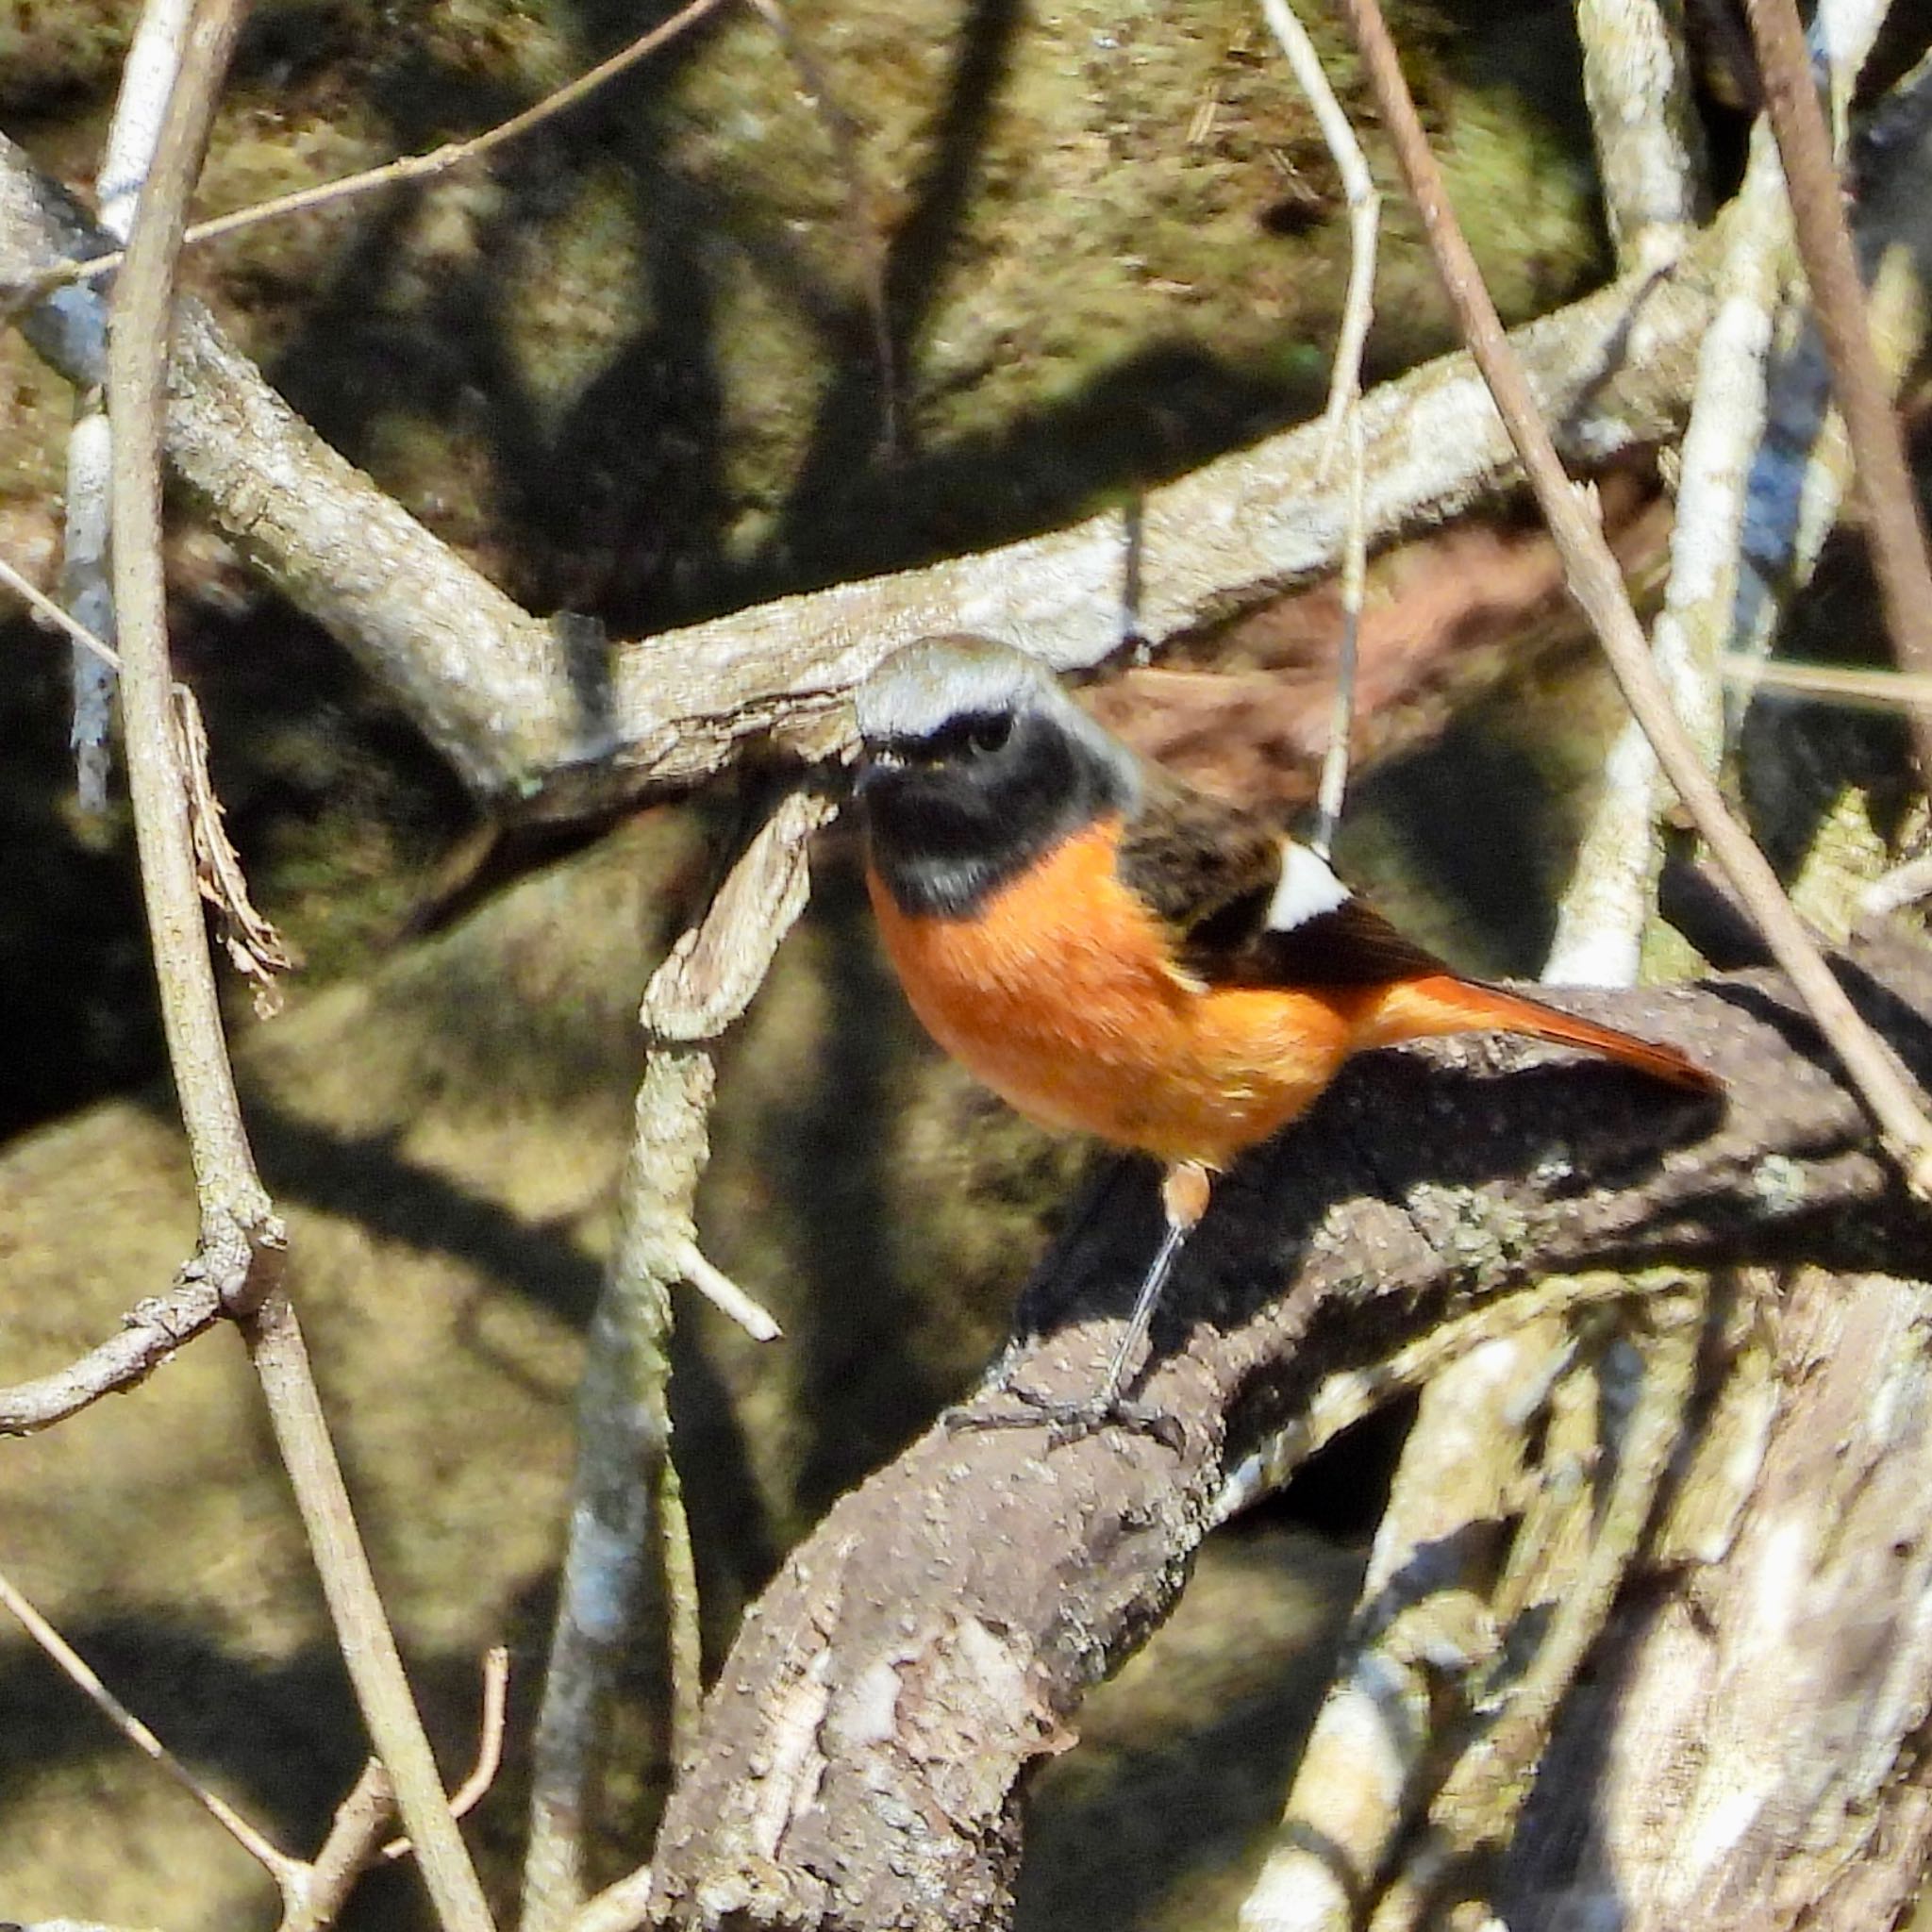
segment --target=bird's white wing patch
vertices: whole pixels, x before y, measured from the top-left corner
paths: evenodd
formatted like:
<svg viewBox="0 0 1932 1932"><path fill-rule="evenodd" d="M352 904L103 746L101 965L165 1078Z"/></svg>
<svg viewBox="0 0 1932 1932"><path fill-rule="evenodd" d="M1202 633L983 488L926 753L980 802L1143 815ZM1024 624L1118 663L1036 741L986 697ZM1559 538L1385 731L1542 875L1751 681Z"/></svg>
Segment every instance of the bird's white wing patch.
<svg viewBox="0 0 1932 1932"><path fill-rule="evenodd" d="M1339 909L1352 895L1324 860L1312 850L1291 840L1284 840L1281 875L1268 908L1266 924L1269 930L1290 932L1310 920Z"/></svg>

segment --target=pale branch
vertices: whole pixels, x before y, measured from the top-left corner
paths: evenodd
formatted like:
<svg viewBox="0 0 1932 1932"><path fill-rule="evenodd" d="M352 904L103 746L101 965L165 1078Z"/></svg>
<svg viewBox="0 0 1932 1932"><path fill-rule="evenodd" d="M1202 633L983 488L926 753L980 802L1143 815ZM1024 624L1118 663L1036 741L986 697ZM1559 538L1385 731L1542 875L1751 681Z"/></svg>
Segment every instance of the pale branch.
<svg viewBox="0 0 1932 1932"><path fill-rule="evenodd" d="M133 1389L185 1343L217 1323L224 1313L223 1295L205 1272L191 1262L168 1292L142 1300L124 1319L123 1329L63 1368L0 1390L0 1437L31 1434L66 1419L105 1396Z"/></svg>
<svg viewBox="0 0 1932 1932"><path fill-rule="evenodd" d="M154 1731L128 1708L5 1574L0 1572L0 1604L18 1620L43 1653L133 1746L161 1768L210 1815L231 1838L270 1874L286 1896L300 1862L285 1853L170 1752Z"/></svg>
<svg viewBox="0 0 1932 1932"><path fill-rule="evenodd" d="M1583 55L1583 82L1593 134L1605 210L1619 266L1625 270L1664 269L1691 240L1709 211L1706 157L1685 35L1682 0L1577 0L1576 24Z"/></svg>
<svg viewBox="0 0 1932 1932"><path fill-rule="evenodd" d="M125 245L140 189L147 175L192 13L193 0L145 0L128 48L98 175L97 194L102 226ZM102 639L111 639L116 629L108 564L111 437L100 387L79 390L67 449L61 581L61 601L82 625ZM114 678L99 658L77 646L72 659L73 714L71 742L76 757L77 793L83 811L106 810Z"/></svg>
<svg viewBox="0 0 1932 1932"><path fill-rule="evenodd" d="M1769 1273L1729 1327L1751 1341L1700 1399L1691 1454L1707 1474L1744 1467L1706 1507L1697 1472L1673 1474L1674 1497L1629 1576L1623 1606L1563 1705L1525 1816L1488 1905L1511 1926L1615 1924L1630 1932L1759 1932L1773 1926L1848 1932L1911 1923L1910 1901L1923 1891L1927 1825L1920 1764L1932 1667L1932 1438L1915 1424L1927 1398L1926 1284L1890 1278L1857 1262L1829 1272L1802 1265ZM1705 1520L1701 1549L1687 1549L1671 1523L1688 1501Z"/></svg>
<svg viewBox="0 0 1932 1932"><path fill-rule="evenodd" d="M1831 375L1832 388L1852 445L1857 493L1889 630L1902 668L1922 673L1932 671L1932 561L1903 437L1873 337L1857 258L1842 208L1842 190L1794 0L1744 0L1765 89L1766 110L1783 162L1796 238ZM1909 717L1922 779L1932 781L1932 710L1913 709Z"/></svg>
<svg viewBox="0 0 1932 1932"><path fill-rule="evenodd" d="M1591 625L1631 711L1646 734L1667 778L1867 1104L1890 1150L1914 1191L1932 1194L1932 1125L1896 1059L1860 1016L1791 906L1769 862L1733 815L1677 720L1594 509L1568 476L1521 359L1514 355L1456 218L1377 0L1343 0L1378 108L1417 208L1446 293L1524 467L1548 528L1563 558L1567 587Z"/></svg>
<svg viewBox="0 0 1932 1932"><path fill-rule="evenodd" d="M1694 1382L1704 1303L1696 1292L1674 1299L1660 1334L1641 1353L1626 1340L1611 1345L1601 1373L1601 1407L1623 1424L1607 1428L1603 1446L1613 1472L1599 1495L1577 1484L1582 1550L1567 1586L1521 1620L1541 1627L1531 1658L1512 1682L1507 1632L1498 1631L1497 1650L1488 1660L1492 1688L1427 1807L1426 1822L1377 1904L1368 1932L1416 1932L1441 1901L1492 1889L1497 1861L1516 1829L1559 1707L1608 1620L1615 1595L1637 1553L1685 1425L1685 1411Z"/></svg>
<svg viewBox="0 0 1932 1932"><path fill-rule="evenodd" d="M1553 1275L1436 1326L1380 1361L1333 1373L1311 1393L1305 1410L1235 1467L1224 1481L1215 1506L1215 1523L1225 1522L1284 1486L1307 1457L1399 1395L1415 1392L1476 1348L1513 1338L1523 1329L1551 1317L1569 1319L1608 1302L1629 1299L1635 1291L1626 1277L1601 1272L1580 1275Z"/></svg>
<svg viewBox="0 0 1932 1932"><path fill-rule="evenodd" d="M379 1758L370 1758L339 1807L324 1842L308 1870L296 1898L286 1905L278 1932L320 1932L333 1924L360 1876L375 1859L395 1808L393 1787Z"/></svg>
<svg viewBox="0 0 1932 1932"><path fill-rule="evenodd" d="M195 303L182 303L168 422L169 458L239 549L302 609L333 632L395 696L475 790L501 804L565 811L695 785L762 741L818 757L844 742L848 689L893 643L924 631L967 627L1001 632L1067 669L1094 666L1119 648L1123 535L1118 512L986 553L797 596L652 639L611 646L608 662L573 665L553 629L521 610L307 429ZM1327 575L1340 562L1348 523L1345 484L1321 480L1323 429L1313 424L1225 458L1146 495L1144 638L1156 647ZM1669 276L1629 279L1523 328L1516 336L1574 460L1593 465L1672 440L1680 426L1699 340L1711 315L1720 246L1699 244ZM1471 363L1458 354L1376 387L1361 403L1368 539L1373 543L1441 525L1514 484L1519 473ZM0 303L53 259L99 251L104 240L74 202L0 136ZM102 316L92 291L65 288L25 314L28 338L72 381L98 379ZM1932 169L1932 159L1902 146L1895 165Z"/></svg>
<svg viewBox="0 0 1932 1932"><path fill-rule="evenodd" d="M1483 1600L1500 1561L1524 1468L1523 1419L1540 1409L1566 1340L1560 1324L1545 1320L1516 1335L1481 1345L1441 1373L1424 1391L1375 1535L1344 1651L1299 1761L1274 1843L1240 1911L1241 1932L1350 1932L1405 1818L1415 1810L1424 1766L1440 1751L1451 1707L1436 1688L1488 1660L1495 1639Z"/></svg>
<svg viewBox="0 0 1932 1932"><path fill-rule="evenodd" d="M292 1309L279 1280L283 1230L254 1166L226 1051L200 899L188 783L175 727L161 550L161 441L175 311L174 280L185 214L242 12L241 0L201 0L191 24L114 293L106 377L114 441L111 479L113 584L121 634L125 742L141 868L169 1056L193 1165L202 1225L196 1258L221 1294L225 1309L240 1318L352 1678L375 1743L390 1773L444 1932L489 1932L491 1919L466 1849L455 1825L359 1541Z"/></svg>
<svg viewBox="0 0 1932 1932"><path fill-rule="evenodd" d="M174 269L186 202L198 171L220 83L242 14L238 0L207 0L192 24L140 204L127 259L115 287L107 380L114 440L110 482L114 597L121 630L125 742L142 888L168 1051L195 1173L201 1224L197 1258L231 1307L259 1297L284 1236L254 1167L228 1063L217 988L204 927L188 784L175 726L161 554L161 475L158 447L172 315Z"/></svg>
<svg viewBox="0 0 1932 1932"><path fill-rule="evenodd" d="M1734 630L1738 649L1760 658L1769 652L1793 586L1808 582L1851 480L1851 457L1843 422L1830 408L1830 383L1822 347L1792 301L1779 321L1764 433L1748 479ZM1912 366L1924 334L1916 258L1924 260L1924 246L1896 250L1872 245L1896 212L1886 208L1897 177L1859 160L1859 238L1872 317L1895 391ZM1924 145L1932 124L1932 60L1923 60L1891 93L1874 106L1858 132L1858 148L1872 152ZM1835 90L1860 67L1887 10L1885 0L1841 0L1821 7L1813 19L1830 61Z"/></svg>
<svg viewBox="0 0 1932 1932"><path fill-rule="evenodd" d="M168 458L258 569L305 611L332 631L406 707L428 738L479 793L514 799L541 786L545 776L606 745L600 728L587 717L561 642L550 627L522 611L311 432L226 341L199 303L178 304L165 430ZM74 201L0 135L0 301L52 259L98 255L110 242ZM61 289L30 310L23 324L29 340L71 380L85 386L102 380L106 366L106 307L93 290Z"/></svg>
<svg viewBox="0 0 1932 1932"><path fill-rule="evenodd" d="M1695 987L1574 996L1578 1011L1685 1045L1728 1083L1722 1110L1601 1068L1552 1067L1487 1078L1539 1056L1520 1044L1471 1040L1356 1062L1308 1119L1226 1177L1161 1323L1141 1399L1184 1424L1180 1450L1124 1429L1045 1454L1034 1431L936 1429L832 1511L749 1616L708 1705L698 1752L671 1800L654 1857L653 1924L715 1927L736 1911L775 1927L954 1927L1003 1922L1020 1848L1019 1780L1029 1763L1064 1746L1081 1696L1138 1646L1172 1603L1227 1472L1297 1414L1333 1373L1374 1360L1545 1274L1807 1257L1841 1265L1916 1233L1918 1212L1874 1148L1862 1112L1832 1075L1787 985L1766 974ZM1108 1200L1046 1259L1024 1299L1005 1374L1049 1397L1086 1390L1113 1338L1158 1224L1151 1180L1125 1169ZM1871 1000L1900 1044L1924 1058L1932 968L1913 952ZM968 1406L1008 1410L1011 1400L989 1387Z"/></svg>
<svg viewBox="0 0 1932 1932"><path fill-rule="evenodd" d="M808 897L807 840L831 814L824 797L800 789L785 795L733 867L702 920L683 935L649 982L641 1015L648 1045L634 1108L634 1132L620 1187L618 1231L590 1329L578 1403L578 1445L557 1617L533 1748L531 1823L523 1873L524 1932L560 1932L585 1907L584 1842L593 1816L609 1696L644 1587L652 1531L659 1540L668 1628L674 1763L689 1751L700 1691L694 1574L672 1451L668 1388L673 1285L706 1272L692 1223L697 1183L709 1156L708 1111L717 1078L711 1045L741 1016Z"/></svg>
<svg viewBox="0 0 1932 1932"><path fill-rule="evenodd" d="M1342 182L1350 218L1351 264L1341 326L1333 361L1320 470L1324 478L1332 474L1337 452L1346 454L1346 516L1341 562L1341 628L1337 649L1335 694L1318 791L1316 823L1309 841L1320 855L1328 858L1341 814L1350 762L1368 542L1363 443L1359 413L1362 360L1372 319L1380 204L1364 154L1323 69L1314 45L1286 0L1262 0L1262 11L1310 106Z"/></svg>
<svg viewBox="0 0 1932 1932"><path fill-rule="evenodd" d="M1652 649L1707 770L1717 771L1724 745L1724 707L1717 665L1733 625L1747 485L1766 418L1767 366L1776 311L1790 278L1789 218L1774 148L1760 130L1731 213L1724 296L1700 353L1697 384L1682 445L1665 601L1653 627ZM1635 985L1662 859L1660 773L1641 727L1630 718L1613 742L1558 916L1543 976L1555 984Z"/></svg>

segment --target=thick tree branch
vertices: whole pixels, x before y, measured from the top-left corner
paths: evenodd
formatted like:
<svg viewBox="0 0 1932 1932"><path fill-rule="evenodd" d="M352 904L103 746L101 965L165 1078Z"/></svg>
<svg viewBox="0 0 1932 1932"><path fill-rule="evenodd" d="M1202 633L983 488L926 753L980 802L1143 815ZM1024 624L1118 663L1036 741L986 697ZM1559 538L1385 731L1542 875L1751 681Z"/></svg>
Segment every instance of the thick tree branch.
<svg viewBox="0 0 1932 1932"><path fill-rule="evenodd" d="M300 608L336 634L395 695L475 790L499 803L565 810L691 786L764 740L816 757L843 741L845 691L891 644L921 632L966 625L1008 635L1067 668L1093 666L1120 647L1124 541L1118 512L991 552L814 592L610 650L608 663L572 663L551 629L516 607L307 429L195 303L182 304L167 428L169 458L244 554ZM1323 427L1314 424L1230 456L1148 494L1144 504L1145 588L1137 627L1156 646L1326 575L1340 563L1347 520L1345 482L1321 477ZM1718 248L1699 245L1671 275L1631 278L1520 330L1517 339L1573 459L1589 466L1673 438L1680 427L1699 341L1712 311ZM1454 355L1377 388L1361 404L1370 541L1440 525L1516 481L1516 464L1468 358ZM76 204L0 137L0 306L59 258L97 254L108 242ZM68 287L31 309L23 323L32 342L72 381L98 378L101 312L92 291Z"/></svg>
<svg viewBox="0 0 1932 1932"><path fill-rule="evenodd" d="M701 1748L668 1809L655 1861L655 1923L719 1926L734 1912L786 1928L1004 1924L1020 1847L1016 1787L1027 1763L1070 1742L1069 1724L1086 1690L1136 1648L1174 1600L1225 1471L1311 1401L1318 1383L1544 1273L1804 1254L1834 1261L1916 1226L1911 1208L1783 982L1765 974L1665 991L1577 996L1577 1009L1681 1041L1726 1077L1730 1103L1720 1112L1598 1068L1554 1067L1488 1078L1539 1056L1519 1044L1472 1041L1359 1061L1307 1121L1227 1178L1162 1324L1143 1398L1186 1424L1178 1455L1143 1435L1116 1432L1045 1455L1035 1431L934 1432L835 1508L749 1618L708 1708ZM1011 1374L1051 1396L1088 1388L1157 1228L1153 1187L1125 1170L1110 1206L1047 1260L1024 1300ZM1914 959L1910 1006L1874 991L1872 1003L1902 1049L1924 1058L1932 973Z"/></svg>

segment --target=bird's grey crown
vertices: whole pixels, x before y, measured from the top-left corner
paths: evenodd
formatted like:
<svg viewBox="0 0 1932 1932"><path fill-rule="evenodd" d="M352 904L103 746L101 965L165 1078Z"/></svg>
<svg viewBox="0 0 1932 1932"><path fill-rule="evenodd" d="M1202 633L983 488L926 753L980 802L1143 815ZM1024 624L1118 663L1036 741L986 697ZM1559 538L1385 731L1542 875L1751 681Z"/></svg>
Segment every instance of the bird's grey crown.
<svg viewBox="0 0 1932 1932"><path fill-rule="evenodd" d="M928 739L960 718L1020 712L1023 708L1073 709L1045 664L1012 647L991 640L962 634L924 639L892 652L857 689L855 700L859 735L869 745Z"/></svg>

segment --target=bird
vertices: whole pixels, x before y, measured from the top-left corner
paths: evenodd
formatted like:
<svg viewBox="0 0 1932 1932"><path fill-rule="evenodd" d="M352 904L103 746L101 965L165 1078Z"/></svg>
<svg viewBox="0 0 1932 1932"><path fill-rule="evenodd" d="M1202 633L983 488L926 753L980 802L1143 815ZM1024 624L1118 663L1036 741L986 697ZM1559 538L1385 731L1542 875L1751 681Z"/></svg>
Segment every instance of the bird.
<svg viewBox="0 0 1932 1932"><path fill-rule="evenodd" d="M1325 858L1260 814L1195 788L1132 751L1078 705L1041 659L992 639L951 633L894 649L856 688L857 793L865 825L867 889L884 947L913 1012L940 1045L1024 1116L1152 1157L1162 1165L1163 1234L1098 1389L1085 1404L1035 1403L1065 1441L1111 1420L1143 1420L1124 1396L1172 1267L1208 1206L1213 1176L1309 1109L1353 1053L1419 1039L1480 1031L1524 1035L1585 1050L1681 1088L1709 1094L1721 1083L1687 1054L1460 974L1402 934L1344 884Z"/></svg>

